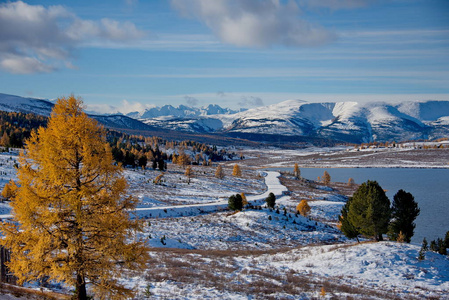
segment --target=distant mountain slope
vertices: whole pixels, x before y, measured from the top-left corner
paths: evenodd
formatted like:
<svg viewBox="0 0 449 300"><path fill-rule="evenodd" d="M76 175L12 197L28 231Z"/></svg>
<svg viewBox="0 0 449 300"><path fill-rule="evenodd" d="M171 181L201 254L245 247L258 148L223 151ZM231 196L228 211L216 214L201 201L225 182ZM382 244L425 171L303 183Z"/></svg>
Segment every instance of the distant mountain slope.
<svg viewBox="0 0 449 300"><path fill-rule="evenodd" d="M32 113L45 116L49 116L52 108L54 104L49 101L31 98L26 98L18 96L4 94L0 93L0 110L8 112L13 112Z"/></svg>
<svg viewBox="0 0 449 300"><path fill-rule="evenodd" d="M10 95L0 93L0 110L10 112L32 113L44 116L50 116L54 103L47 100L36 99ZM154 128L139 121L129 117L121 115L89 115L103 125L110 128L141 130L154 130Z"/></svg>
<svg viewBox="0 0 449 300"><path fill-rule="evenodd" d="M137 130L162 131L175 133L210 134L242 138L260 142L265 141L311 141L328 140L358 143L376 141L398 141L424 139L431 139L449 136L449 101L433 101L403 102L395 104L380 102L363 103L351 102L340 102L310 103L298 100L289 100L276 104L252 109L240 112L224 109L217 105L211 105L201 108L194 108L181 105L177 108L170 105L148 109L143 112L132 113L127 116L121 115L90 115L105 126L118 129ZM31 112L46 116L50 114L53 103L43 100L0 94L0 110L24 112Z"/></svg>
<svg viewBox="0 0 449 300"><path fill-rule="evenodd" d="M311 103L290 100L277 104L253 109L235 115L235 120L225 130L229 132L241 132L264 133L292 135L303 135L313 137L319 137L348 142L359 142L425 139L447 136L449 132L449 101L435 101L405 102L398 104L390 104L383 102L362 103L352 102L322 103Z"/></svg>
<svg viewBox="0 0 449 300"><path fill-rule="evenodd" d="M209 104L211 105L199 108L182 105L175 107L171 105L165 105L161 107L154 107L141 112L136 112L128 113L127 116L134 118L140 118L145 119L162 117L181 118L188 118L204 116L217 115L233 114L239 112L227 108L223 108L218 105Z"/></svg>

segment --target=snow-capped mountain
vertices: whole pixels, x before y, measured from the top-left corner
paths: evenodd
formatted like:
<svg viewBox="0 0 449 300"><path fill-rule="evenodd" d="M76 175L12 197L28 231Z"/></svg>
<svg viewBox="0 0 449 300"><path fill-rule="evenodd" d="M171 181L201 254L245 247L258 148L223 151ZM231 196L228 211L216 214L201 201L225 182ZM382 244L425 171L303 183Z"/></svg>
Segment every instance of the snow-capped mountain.
<svg viewBox="0 0 449 300"><path fill-rule="evenodd" d="M303 135L313 137L321 137L336 140L350 142L388 141L410 140L442 137L449 135L449 101L436 101L404 102L397 104L391 104L383 102L362 103L352 102L320 103L309 103L301 101L290 100L281 103L250 110L236 115L236 119L225 130L229 132L241 132L262 133L290 135Z"/></svg>
<svg viewBox="0 0 449 300"><path fill-rule="evenodd" d="M91 115L107 127L140 130L169 130L181 132L200 133L208 133L247 138L259 141L273 140L273 136L285 136L284 140L295 140L299 137L306 139L324 139L357 143L375 141L398 141L422 139L431 139L449 136L449 101L433 101L403 102L394 104L382 102L361 103L355 102L340 102L310 103L298 100L289 100L280 103L239 112L234 111L215 105L199 108L195 108L184 106L174 107L170 105L148 109L144 112L127 114L129 116L117 115L103 116ZM43 100L0 94L0 110L23 112L30 112L48 116L54 103Z"/></svg>
<svg viewBox="0 0 449 300"><path fill-rule="evenodd" d="M391 104L383 102L359 103L355 102L342 102L310 103L298 100L289 100L277 104L251 109L240 113L176 117L140 118L144 122L154 126L192 132L217 132L228 134L244 133L257 139L257 135L269 135L300 136L314 138L320 138L348 142L393 141L411 140L444 137L449 134L449 101L436 101L404 102L396 104Z"/></svg>
<svg viewBox="0 0 449 300"><path fill-rule="evenodd" d="M210 105L199 108L182 105L175 107L171 105L165 105L161 107L155 107L147 109L142 112L132 112L127 114L127 116L134 118L150 119L151 118L165 117L166 119L171 118L185 118L205 116L221 114L234 114L238 112L227 108L223 108L218 105L209 104Z"/></svg>
<svg viewBox="0 0 449 300"><path fill-rule="evenodd" d="M4 94L0 93L0 111L13 112L32 113L44 116L50 116L54 103L50 101L46 100L31 98L26 98L18 96ZM155 130L152 127L139 121L129 117L121 115L95 115L89 114L89 116L97 120L101 124L107 127L122 129L145 130Z"/></svg>
<svg viewBox="0 0 449 300"><path fill-rule="evenodd" d="M33 113L40 115L46 116L50 116L51 110L54 104L50 101L32 98L28 98L0 93L0 110L3 111L10 112Z"/></svg>

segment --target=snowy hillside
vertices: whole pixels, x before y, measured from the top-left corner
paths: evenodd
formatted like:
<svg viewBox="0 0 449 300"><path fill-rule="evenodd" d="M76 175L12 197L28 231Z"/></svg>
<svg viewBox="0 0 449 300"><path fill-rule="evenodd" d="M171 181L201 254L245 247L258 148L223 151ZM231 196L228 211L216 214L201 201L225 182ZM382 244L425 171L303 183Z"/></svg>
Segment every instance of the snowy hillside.
<svg viewBox="0 0 449 300"><path fill-rule="evenodd" d="M173 109L165 111L165 115L160 115L164 112L160 108L157 116L145 118L148 115L143 114L140 119L144 122L158 127L193 132L216 132L228 134L242 133L253 134L255 138L264 138L260 134L292 136L302 136L314 138L325 138L340 141L357 143L375 141L394 141L425 139L444 137L449 133L449 101L434 101L406 102L395 104L380 102L365 103L349 102L310 103L298 100L289 100L277 104L256 108L233 114L194 114L186 115L184 106L182 112Z"/></svg>
<svg viewBox="0 0 449 300"><path fill-rule="evenodd" d="M235 136L243 133L245 138L261 141L269 141L271 136L303 137L313 139L325 139L346 142L358 143L376 141L398 141L439 138L449 136L449 101L431 101L405 102L394 104L382 102L361 103L353 102L342 102L310 103L298 100L288 100L277 104L256 108L241 112L225 109L217 105L211 105L200 108L184 106L175 107L170 105L148 109L142 112L129 113L127 117L122 115L106 116L92 116L107 127L143 130L161 129L194 133L217 133L223 135ZM23 112L31 112L48 116L53 105L50 101L0 94L0 110Z"/></svg>
<svg viewBox="0 0 449 300"><path fill-rule="evenodd" d="M205 116L221 114L233 114L238 112L227 108L223 108L217 105L210 104L210 105L199 108L182 105L175 107L171 105L165 105L161 107L154 107L141 112L131 112L126 115L133 118L140 118L145 119L163 117L170 117L165 119L176 118L185 118Z"/></svg>
<svg viewBox="0 0 449 300"><path fill-rule="evenodd" d="M12 112L33 113L45 116L49 116L52 108L54 104L48 101L32 98L26 98L18 96L4 94L0 93L0 110L8 112Z"/></svg>

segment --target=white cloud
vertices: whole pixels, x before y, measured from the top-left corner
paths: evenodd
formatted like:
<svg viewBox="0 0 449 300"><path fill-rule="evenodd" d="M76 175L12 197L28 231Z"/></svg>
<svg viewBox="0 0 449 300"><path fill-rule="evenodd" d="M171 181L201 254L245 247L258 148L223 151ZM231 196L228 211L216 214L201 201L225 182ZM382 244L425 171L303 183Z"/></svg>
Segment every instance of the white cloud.
<svg viewBox="0 0 449 300"><path fill-rule="evenodd" d="M36 72L49 72L53 71L53 67L46 65L37 59L32 57L24 57L17 55L6 55L0 59L0 68L1 68L11 73L18 74L26 74Z"/></svg>
<svg viewBox="0 0 449 300"><path fill-rule="evenodd" d="M313 25L300 18L300 10L297 4L293 1L285 2L278 0L171 0L171 5L183 15L189 17L193 17L205 23L220 40L226 43L246 47L265 47L274 45L295 46L314 46L324 44L333 40L335 35L322 27L317 25Z"/></svg>
<svg viewBox="0 0 449 300"><path fill-rule="evenodd" d="M241 107L247 108L252 107L256 107L265 105L262 99L262 98L254 96L242 96L241 99L241 101L237 104Z"/></svg>
<svg viewBox="0 0 449 300"><path fill-rule="evenodd" d="M127 22L120 22L109 19L103 19L99 21L85 20L80 18L62 6L52 6L46 7L39 5L30 5L20 1L0 4L0 66L4 71L22 74L40 72L49 72L63 66L72 66L70 60L73 49L83 43L91 41L122 43L128 41L142 38L145 33L137 29L133 23Z"/></svg>
<svg viewBox="0 0 449 300"><path fill-rule="evenodd" d="M156 105L149 104L133 101L131 102L125 99L118 105L104 104L100 104L90 103L86 104L88 112L92 112L104 114L114 114L118 113L127 114L133 112L143 112L147 109L154 108ZM104 97L109 97L106 95L101 95Z"/></svg>
<svg viewBox="0 0 449 300"><path fill-rule="evenodd" d="M353 9L367 6L377 1L375 0L306 0L306 5L310 7L323 8L327 8L333 10L349 9Z"/></svg>
<svg viewBox="0 0 449 300"><path fill-rule="evenodd" d="M185 99L187 104L190 106L194 106L198 105L199 101L197 98L189 96L185 96L184 99Z"/></svg>

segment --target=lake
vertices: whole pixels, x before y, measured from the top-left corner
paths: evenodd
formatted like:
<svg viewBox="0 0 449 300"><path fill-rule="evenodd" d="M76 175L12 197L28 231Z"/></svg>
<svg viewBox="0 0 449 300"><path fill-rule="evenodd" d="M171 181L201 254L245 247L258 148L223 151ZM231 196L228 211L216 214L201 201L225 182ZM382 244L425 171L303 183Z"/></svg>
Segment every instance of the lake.
<svg viewBox="0 0 449 300"><path fill-rule="evenodd" d="M415 232L411 243L420 244L425 236L429 242L439 237L443 238L447 231L449 231L449 169L422 169L400 168L330 168L326 169L322 168L301 168L301 176L310 179L316 180L318 176L322 176L325 169L331 175L331 181L346 182L351 177L359 184L369 180L374 180L378 182L382 188L387 190L387 195L391 201L400 188L413 195L421 210L420 214L415 221L416 225Z"/></svg>

